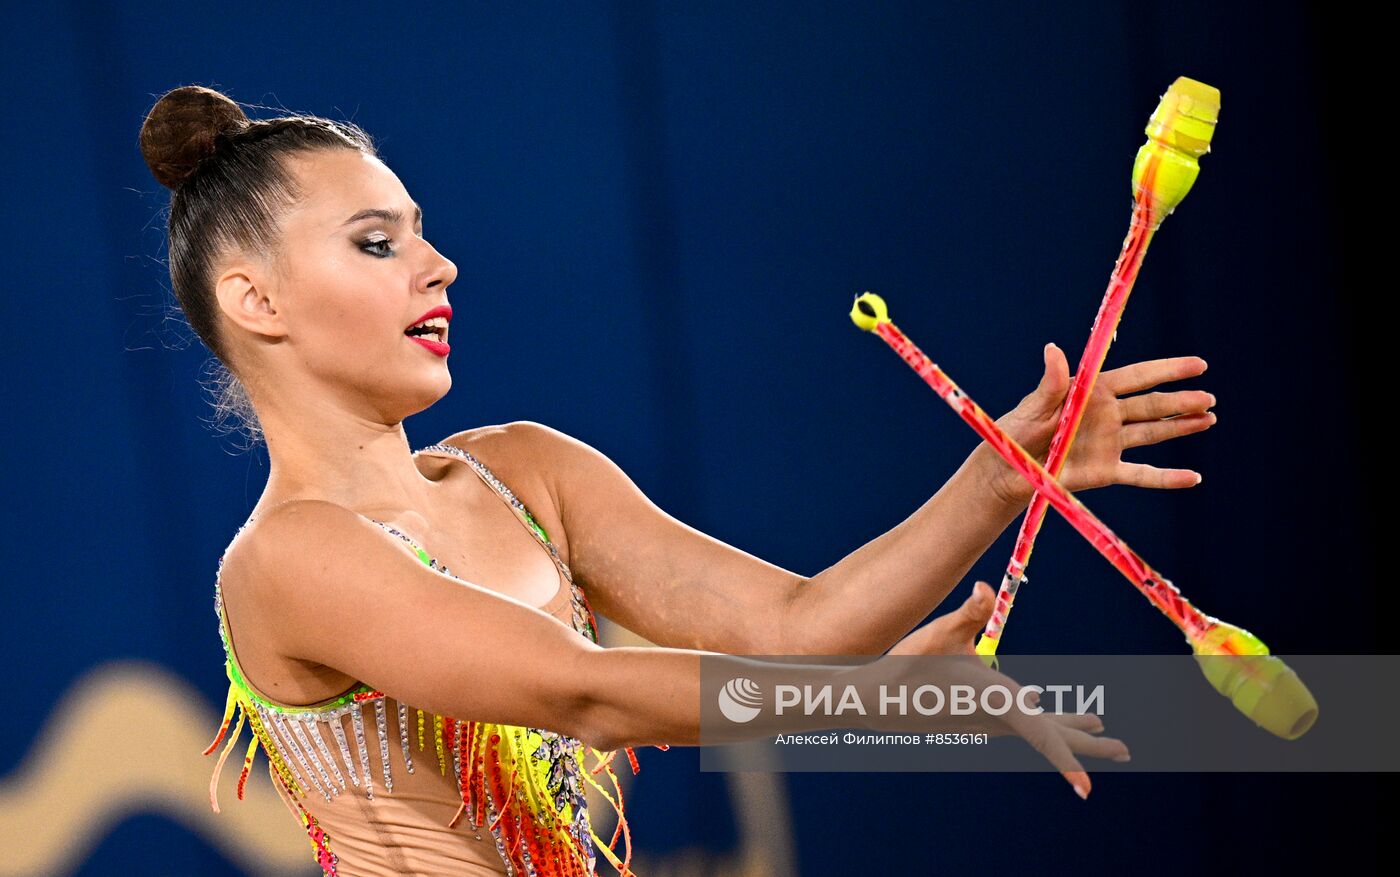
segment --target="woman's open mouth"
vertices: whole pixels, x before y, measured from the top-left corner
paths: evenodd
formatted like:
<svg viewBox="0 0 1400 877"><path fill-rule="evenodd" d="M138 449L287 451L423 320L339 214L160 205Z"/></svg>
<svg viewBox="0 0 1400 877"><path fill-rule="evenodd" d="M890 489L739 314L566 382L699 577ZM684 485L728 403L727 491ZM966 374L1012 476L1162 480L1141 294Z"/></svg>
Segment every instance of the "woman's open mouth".
<svg viewBox="0 0 1400 877"><path fill-rule="evenodd" d="M446 357L450 351L450 347L446 342L435 340L435 336L410 336L409 338L439 356Z"/></svg>
<svg viewBox="0 0 1400 877"><path fill-rule="evenodd" d="M416 323L406 329L404 334L412 340L439 356L446 357L451 350L447 342L451 312L447 306L440 306L428 312Z"/></svg>

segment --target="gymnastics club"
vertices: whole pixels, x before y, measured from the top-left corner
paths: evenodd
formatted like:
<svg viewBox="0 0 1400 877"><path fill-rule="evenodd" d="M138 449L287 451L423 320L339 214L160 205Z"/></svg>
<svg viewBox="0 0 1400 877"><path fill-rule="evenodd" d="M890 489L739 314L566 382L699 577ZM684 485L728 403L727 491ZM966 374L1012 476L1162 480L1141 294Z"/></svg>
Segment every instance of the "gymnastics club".
<svg viewBox="0 0 1400 877"><path fill-rule="evenodd" d="M1252 633L1201 613L1185 599L1175 585L1154 570L1024 450L890 321L884 299L870 291L856 297L849 316L859 328L877 334L967 422L977 433L1043 497L1153 604L1183 632L1202 670L1213 686L1254 722L1284 739L1297 739L1310 728L1318 716L1318 704L1301 680ZM1235 660L1209 660L1214 657L1227 657Z"/></svg>
<svg viewBox="0 0 1400 877"><path fill-rule="evenodd" d="M1188 194L1199 172L1198 158L1208 152L1220 108L1220 92L1216 88L1183 76L1178 77L1162 97L1145 130L1149 139L1138 151L1131 174L1134 200L1129 229L1062 410L1044 468L1052 477L1059 477L1120 320L1150 242L1160 224ZM991 657L992 663L1017 591L1026 581L1025 570L1049 505L1047 498L1036 493L1023 519L1016 543L999 588L992 615L976 645L977 654Z"/></svg>

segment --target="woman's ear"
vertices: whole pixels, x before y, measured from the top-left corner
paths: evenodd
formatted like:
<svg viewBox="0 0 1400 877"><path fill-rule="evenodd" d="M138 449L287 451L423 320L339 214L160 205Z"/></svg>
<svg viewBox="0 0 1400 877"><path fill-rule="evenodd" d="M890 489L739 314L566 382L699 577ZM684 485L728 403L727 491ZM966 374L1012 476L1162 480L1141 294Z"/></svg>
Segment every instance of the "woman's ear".
<svg viewBox="0 0 1400 877"><path fill-rule="evenodd" d="M249 332L265 336L278 337L285 335L286 329L272 297L274 284L267 272L248 262L239 262L231 266L217 279L214 290L216 301L226 317Z"/></svg>

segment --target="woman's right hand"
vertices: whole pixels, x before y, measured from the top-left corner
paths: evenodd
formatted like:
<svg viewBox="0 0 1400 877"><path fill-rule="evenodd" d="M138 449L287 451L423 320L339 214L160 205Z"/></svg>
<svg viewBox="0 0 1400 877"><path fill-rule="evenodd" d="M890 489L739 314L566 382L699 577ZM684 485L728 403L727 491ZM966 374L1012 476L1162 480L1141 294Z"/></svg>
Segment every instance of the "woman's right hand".
<svg viewBox="0 0 1400 877"><path fill-rule="evenodd" d="M1029 714L1014 707L1000 716L978 713L965 717L969 722L968 729L995 735L1015 734L1022 737L1056 767L1082 798L1086 798L1091 788L1089 777L1074 753L1126 762L1130 757L1127 745L1114 737L1093 736L1104 730L1103 722L1095 715ZM994 685L1003 686L1019 699L1020 684L987 666L975 653L974 640L984 629L994 607L994 592L986 582L975 583L973 594L958 608L915 630L890 649L886 656L967 655L969 660L948 663L948 672L957 676L955 683L969 685L978 690ZM1039 705L1039 694L1033 690L1025 697L1032 705Z"/></svg>

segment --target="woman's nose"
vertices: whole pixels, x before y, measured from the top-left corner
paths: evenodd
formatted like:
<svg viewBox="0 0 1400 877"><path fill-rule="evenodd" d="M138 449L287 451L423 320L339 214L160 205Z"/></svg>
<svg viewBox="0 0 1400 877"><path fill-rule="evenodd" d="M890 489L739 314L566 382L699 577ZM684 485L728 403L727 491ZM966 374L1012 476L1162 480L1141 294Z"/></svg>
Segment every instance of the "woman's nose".
<svg viewBox="0 0 1400 877"><path fill-rule="evenodd" d="M429 289L445 288L453 283L457 276L457 268L453 262L438 252L430 246L433 262L424 276L424 288Z"/></svg>

